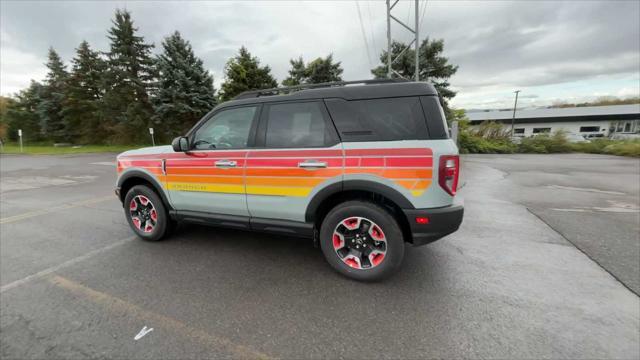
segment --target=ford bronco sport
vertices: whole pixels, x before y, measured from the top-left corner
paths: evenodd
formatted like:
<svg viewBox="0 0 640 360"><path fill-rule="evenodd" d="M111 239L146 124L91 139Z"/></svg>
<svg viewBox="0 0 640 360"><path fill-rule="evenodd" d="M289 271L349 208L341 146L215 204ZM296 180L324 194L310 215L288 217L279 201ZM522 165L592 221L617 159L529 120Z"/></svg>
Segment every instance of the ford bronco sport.
<svg viewBox="0 0 640 360"><path fill-rule="evenodd" d="M116 193L123 203L126 218L138 237L151 241L161 240L179 220L234 228L310 237L319 245L329 264L340 273L358 280L376 280L386 277L398 269L403 259L405 244L422 245L439 239L457 230L463 218L463 205L454 200L458 184L459 162L457 146L450 138L440 100L434 87L426 82L360 81L313 85L246 92L214 108L185 135L174 139L172 146L160 146L124 152L117 157L118 176Z"/></svg>

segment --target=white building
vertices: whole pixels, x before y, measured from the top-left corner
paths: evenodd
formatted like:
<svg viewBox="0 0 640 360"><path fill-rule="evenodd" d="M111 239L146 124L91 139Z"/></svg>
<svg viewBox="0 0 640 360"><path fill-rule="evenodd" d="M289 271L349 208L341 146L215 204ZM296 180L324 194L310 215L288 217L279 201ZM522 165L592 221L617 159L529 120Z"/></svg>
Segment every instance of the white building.
<svg viewBox="0 0 640 360"><path fill-rule="evenodd" d="M622 105L562 108L521 110L516 111L514 126L514 136L527 137L542 133L551 133L561 130L571 134L578 134L588 137L607 137L617 134L625 134L631 136L640 136L640 104ZM506 129L511 129L513 110L508 111L487 111L466 113L472 127L477 127L484 122L491 121L503 123Z"/></svg>

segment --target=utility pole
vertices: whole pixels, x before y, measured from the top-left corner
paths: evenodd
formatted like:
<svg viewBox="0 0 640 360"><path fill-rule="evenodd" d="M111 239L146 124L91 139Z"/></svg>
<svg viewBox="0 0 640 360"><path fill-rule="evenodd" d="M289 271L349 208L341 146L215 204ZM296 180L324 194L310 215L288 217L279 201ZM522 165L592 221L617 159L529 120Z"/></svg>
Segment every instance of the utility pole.
<svg viewBox="0 0 640 360"><path fill-rule="evenodd" d="M417 83L420 79L419 78L419 21L419 0L415 0L415 80Z"/></svg>
<svg viewBox="0 0 640 360"><path fill-rule="evenodd" d="M419 81L419 5L419 0L415 0L415 21L414 28L412 28L391 14L391 10L398 4L399 0L395 0L392 5L390 0L386 0L387 14L387 77L391 79L393 72L400 77L402 77L399 73L392 69L392 64L394 63L413 45L415 49L415 81ZM395 59L392 59L391 52L391 47L392 43L391 36L391 20L393 20L415 35L414 37L409 45L399 53Z"/></svg>
<svg viewBox="0 0 640 360"><path fill-rule="evenodd" d="M390 26L391 12L390 0L386 0L387 16L387 65L388 67L387 76L390 80L392 75L391 50L391 30Z"/></svg>
<svg viewBox="0 0 640 360"><path fill-rule="evenodd" d="M515 102L514 104L512 120L511 127L511 138L513 138L514 134L514 127L516 111L518 98L518 95L521 90L517 90L513 92L516 94L515 98Z"/></svg>

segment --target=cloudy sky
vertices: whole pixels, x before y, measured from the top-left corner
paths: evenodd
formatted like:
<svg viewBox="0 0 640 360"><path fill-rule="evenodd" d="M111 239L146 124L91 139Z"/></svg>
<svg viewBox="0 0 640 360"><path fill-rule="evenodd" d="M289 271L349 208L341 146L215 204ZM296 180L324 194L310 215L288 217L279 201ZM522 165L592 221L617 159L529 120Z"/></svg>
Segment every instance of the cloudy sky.
<svg viewBox="0 0 640 360"><path fill-rule="evenodd" d="M226 61L243 44L265 64L269 64L279 82L286 77L289 58L301 56L308 60L331 53L343 64L345 80L370 78L369 69L378 64L378 55L386 43L385 1L321 1L291 2L255 1L219 2L213 1L175 2L167 1L1 1L0 8L0 94L8 95L26 87L31 79L41 80L44 76L47 47L53 46L68 63L76 47L85 38L96 50L108 49L106 34L115 8L125 8L130 10L141 35L158 47L163 37L177 29L188 39L213 75L217 86L223 81L223 68ZM512 106L513 90L520 89L523 106L546 105L556 101L583 101L602 96L640 96L640 1L513 1L430 1L421 3L421 36L445 39L445 53L453 64L459 65L459 72L451 79L452 87L459 92L452 105L463 108L502 108ZM413 1L401 1L392 13L412 25ZM392 29L393 39L408 41L412 35L395 24Z"/></svg>

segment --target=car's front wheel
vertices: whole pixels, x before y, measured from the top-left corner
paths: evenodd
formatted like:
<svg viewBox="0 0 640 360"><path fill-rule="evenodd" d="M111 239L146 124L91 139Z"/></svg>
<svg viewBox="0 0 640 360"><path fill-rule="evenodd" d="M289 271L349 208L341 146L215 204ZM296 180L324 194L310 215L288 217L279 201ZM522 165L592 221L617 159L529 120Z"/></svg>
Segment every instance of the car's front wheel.
<svg viewBox="0 0 640 360"><path fill-rule="evenodd" d="M133 186L127 193L124 202L124 210L127 221L137 235L144 240L153 241L157 241L163 238L167 234L170 223L167 212L163 203L159 196L153 190L146 186L142 185Z"/></svg>
<svg viewBox="0 0 640 360"><path fill-rule="evenodd" d="M377 204L361 201L349 201L338 205L329 212L322 222L320 233L320 244L325 257L331 266L342 274L351 278L362 281L374 281L382 279L392 274L400 268L404 254L404 241L401 229L393 215Z"/></svg>

